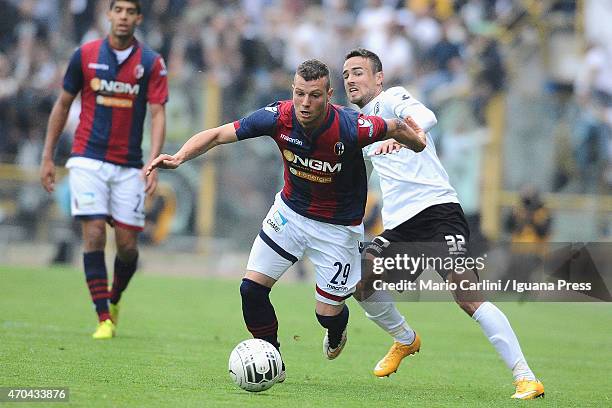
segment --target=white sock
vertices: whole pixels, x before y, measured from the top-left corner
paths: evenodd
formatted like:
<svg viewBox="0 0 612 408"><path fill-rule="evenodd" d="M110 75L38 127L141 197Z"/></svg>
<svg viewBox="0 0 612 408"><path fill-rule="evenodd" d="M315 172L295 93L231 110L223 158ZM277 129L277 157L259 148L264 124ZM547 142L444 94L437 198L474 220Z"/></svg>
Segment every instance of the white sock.
<svg viewBox="0 0 612 408"><path fill-rule="evenodd" d="M490 302L484 302L476 311L473 315L473 319L479 323L484 333L513 374L514 380L521 378L526 378L532 380L536 379L528 365L521 350L518 340L508 320L502 311Z"/></svg>
<svg viewBox="0 0 612 408"><path fill-rule="evenodd" d="M376 296L372 296L365 301L358 302L360 306L364 309L366 316L393 337L395 341L408 345L414 341L415 337L415 333L406 322L404 317L400 314L395 305L392 301L380 299L374 299ZM374 300L381 300L379 301L372 301Z"/></svg>

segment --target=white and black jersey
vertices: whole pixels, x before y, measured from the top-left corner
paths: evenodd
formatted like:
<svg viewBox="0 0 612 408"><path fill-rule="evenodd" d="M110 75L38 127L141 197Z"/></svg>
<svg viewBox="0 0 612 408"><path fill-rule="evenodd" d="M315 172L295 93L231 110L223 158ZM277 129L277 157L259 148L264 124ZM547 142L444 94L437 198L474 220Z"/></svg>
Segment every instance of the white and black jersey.
<svg viewBox="0 0 612 408"><path fill-rule="evenodd" d="M459 203L456 192L450 184L448 176L437 156L433 141L428 134L427 148L420 153L404 148L395 153L383 155L374 155L375 151L382 142L377 142L363 148L364 159L371 162L374 169L378 173L383 197L382 219L385 230L392 229L410 219L424 210L434 205L449 203ZM366 115L379 116L385 119L412 117L418 125L427 132L437 123L434 113L417 100L403 87L393 87L382 92L360 110Z"/></svg>

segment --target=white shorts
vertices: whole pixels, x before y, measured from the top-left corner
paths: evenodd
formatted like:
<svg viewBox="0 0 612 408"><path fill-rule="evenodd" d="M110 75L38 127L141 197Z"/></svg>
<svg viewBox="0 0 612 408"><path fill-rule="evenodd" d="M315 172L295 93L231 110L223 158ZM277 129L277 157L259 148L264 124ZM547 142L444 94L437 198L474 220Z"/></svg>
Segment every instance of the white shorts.
<svg viewBox="0 0 612 408"><path fill-rule="evenodd" d="M327 304L339 305L354 292L361 276L361 268L359 248L359 242L363 240L363 224L356 226L346 226L330 224L310 219L298 214L287 206L277 193L276 200L262 224L262 228L251 249L247 269L257 272L278 280L291 265L306 255L314 265L316 270L316 299Z"/></svg>
<svg viewBox="0 0 612 408"><path fill-rule="evenodd" d="M71 215L80 218L106 218L110 216L115 224L127 229L142 230L145 224L144 204L145 194L145 185L139 169L121 166L93 159L81 157L74 157L69 159L66 165L69 170L69 177L71 197Z"/></svg>

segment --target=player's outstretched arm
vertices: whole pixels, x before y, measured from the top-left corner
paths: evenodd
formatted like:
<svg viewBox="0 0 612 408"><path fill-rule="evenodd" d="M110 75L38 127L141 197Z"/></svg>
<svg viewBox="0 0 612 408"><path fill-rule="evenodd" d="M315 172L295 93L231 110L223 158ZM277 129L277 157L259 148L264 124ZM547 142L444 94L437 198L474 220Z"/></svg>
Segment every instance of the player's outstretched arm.
<svg viewBox="0 0 612 408"><path fill-rule="evenodd" d="M238 141L233 123L229 123L218 127L206 130L193 135L181 148L175 155L161 154L151 162L146 171L147 177L155 168L168 169L176 169L179 165L204 153L216 146L223 144L232 143Z"/></svg>
<svg viewBox="0 0 612 408"><path fill-rule="evenodd" d="M76 96L64 90L62 90L52 109L48 122L47 130L45 138L45 142L42 155L40 169L40 178L43 188L48 192L53 192L55 185L55 166L53 160L54 152L60 136L65 126L71 106Z"/></svg>
<svg viewBox="0 0 612 408"><path fill-rule="evenodd" d="M387 129L386 138L392 138L415 152L420 152L425 149L427 142L426 134L411 117L408 117L403 120L399 119L391 119L385 120L387 124Z"/></svg>

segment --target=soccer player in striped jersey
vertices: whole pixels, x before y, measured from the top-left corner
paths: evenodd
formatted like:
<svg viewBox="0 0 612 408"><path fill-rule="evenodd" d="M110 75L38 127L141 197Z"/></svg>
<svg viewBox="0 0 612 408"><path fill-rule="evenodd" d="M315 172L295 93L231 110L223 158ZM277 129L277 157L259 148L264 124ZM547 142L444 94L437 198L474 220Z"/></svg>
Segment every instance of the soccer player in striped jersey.
<svg viewBox="0 0 612 408"><path fill-rule="evenodd" d="M330 104L332 90L327 66L318 60L307 60L298 67L293 81L293 100L277 102L256 111L243 119L201 132L190 138L175 155L163 154L153 161L148 171L158 168L172 169L218 145L266 135L272 137L281 152L284 163L284 186L266 217L251 249L246 272L240 288L244 321L252 336L268 341L279 349L277 317L269 298L270 289L291 265L306 255L316 267L315 295L317 320L326 330L323 345L324 356L329 359L337 358L344 346L349 313L345 301L353 293L360 278L360 264L359 243L363 236L363 218L366 198L367 180L361 148L391 136L417 151L425 149L425 133L413 122L396 119L384 120L379 117L362 115L355 111ZM282 381L286 375L283 367Z"/></svg>
<svg viewBox="0 0 612 408"><path fill-rule="evenodd" d="M386 245L395 242L415 243L432 242L448 243L461 250L459 256L465 256L465 246L469 237L469 229L455 191L450 184L447 174L437 156L434 144L428 137L427 147L419 154L406 149L400 149L393 154L379 154L389 150L391 142L377 142L364 148L364 155L378 173L383 197L382 219L385 230L365 249L374 256L384 255ZM394 87L383 91L384 76L381 61L375 53L365 49L355 49L346 54L343 72L345 90L350 101L358 106L363 114L380 116L386 119L411 117L426 132L436 124L436 116L402 87ZM483 331L513 374L517 391L512 398L531 399L544 395L544 386L536 378L526 362L515 334L503 312L477 292L454 294L459 306L480 325ZM396 371L403 358L419 351L421 342L417 333L409 326L392 301L382 298L383 293L375 293L369 298L365 298L365 291L357 291L356 296L369 317L394 338L394 343L388 353L375 367L374 374L380 377L388 376ZM457 280L458 275L450 271L438 271L443 279ZM478 280L473 270L463 274L463 279Z"/></svg>
<svg viewBox="0 0 612 408"><path fill-rule="evenodd" d="M134 37L135 29L143 19L139 0L111 0L107 16L111 27L108 37L84 44L75 51L69 63L64 79L63 88L50 114L40 172L42 186L50 193L55 188L55 168L53 157L58 139L65 126L70 108L77 94L81 95L80 121L74 137L71 156L66 165L69 169L72 215L81 221L84 246L84 270L91 297L98 315L98 327L93 335L93 339L109 339L114 336L119 312L119 300L136 270L138 258L137 237L145 223L144 206L145 194L154 192L157 184L157 174L145 178L143 170L142 149L143 125L148 106L151 112L151 160L160 153L165 137L165 104L168 98L167 74L164 62L160 56ZM109 292L105 261L106 221L114 226L117 252L114 262L114 279Z"/></svg>

